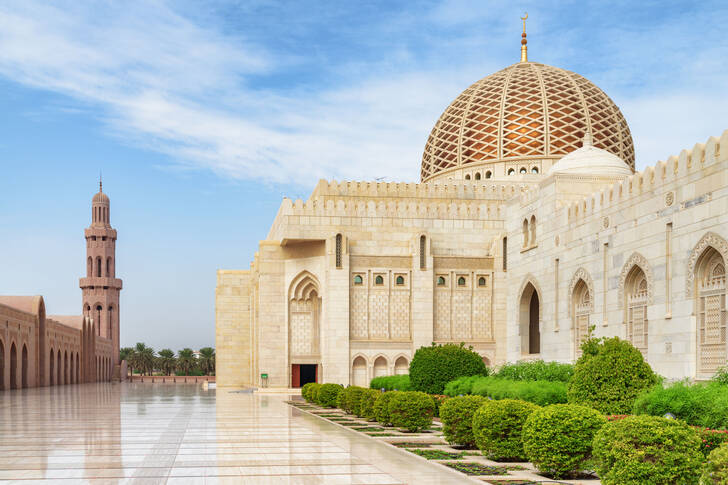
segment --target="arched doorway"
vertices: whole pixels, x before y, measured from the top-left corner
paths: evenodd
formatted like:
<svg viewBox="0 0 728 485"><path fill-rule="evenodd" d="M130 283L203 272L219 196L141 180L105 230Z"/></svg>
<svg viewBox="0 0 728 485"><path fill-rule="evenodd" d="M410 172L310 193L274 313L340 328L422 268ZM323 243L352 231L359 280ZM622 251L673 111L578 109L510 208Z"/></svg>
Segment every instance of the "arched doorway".
<svg viewBox="0 0 728 485"><path fill-rule="evenodd" d="M388 375L388 364L386 358L380 355L374 362L373 371L373 377L377 377L384 376Z"/></svg>
<svg viewBox="0 0 728 485"><path fill-rule="evenodd" d="M289 293L288 317L289 353L289 360L291 368L291 386L296 387L301 386L309 382L318 382L318 364L320 360L320 330L321 308L320 287L318 281L312 273L303 270L291 283Z"/></svg>
<svg viewBox="0 0 728 485"><path fill-rule="evenodd" d="M521 348L522 353L529 354L540 354L540 304L538 292L532 282L529 281L525 286L521 294L519 309L520 314Z"/></svg>
<svg viewBox="0 0 728 485"><path fill-rule="evenodd" d="M624 288L627 330L627 338L647 359L648 345L648 320L647 316L648 296L648 287L646 275L640 266L635 265L630 270L627 275Z"/></svg>
<svg viewBox="0 0 728 485"><path fill-rule="evenodd" d="M57 385L63 385L64 383L62 379L63 375L62 374L62 360L61 353L60 349L57 353L56 357L57 357L56 363L57 365L56 370L57 374L56 377L57 381Z"/></svg>
<svg viewBox="0 0 728 485"><path fill-rule="evenodd" d="M399 375L408 374L408 364L409 366L407 359L403 356L401 356L396 359L395 363L395 367L394 371L396 375Z"/></svg>
<svg viewBox="0 0 728 485"><path fill-rule="evenodd" d="M15 343L12 342L10 352L10 389L17 389L18 385L17 380L17 352Z"/></svg>
<svg viewBox="0 0 728 485"><path fill-rule="evenodd" d="M64 384L69 384L69 370L68 351L64 352Z"/></svg>
<svg viewBox="0 0 728 485"><path fill-rule="evenodd" d="M352 366L352 384L356 386L365 387L369 387L369 383L367 381L367 365L366 360L361 356L359 356L354 359Z"/></svg>
<svg viewBox="0 0 728 485"><path fill-rule="evenodd" d="M589 331L589 319L591 311L591 295L588 287L586 283L583 279L579 279L574 288L572 294L572 304L571 313L573 320L573 333L576 359L580 357L582 353L581 346L588 337Z"/></svg>
<svg viewBox="0 0 728 485"><path fill-rule="evenodd" d="M694 278L697 286L694 297L698 327L698 373L704 376L712 375L726 363L726 281L725 262L721 254L711 246L707 246L696 262Z"/></svg>
<svg viewBox="0 0 728 485"><path fill-rule="evenodd" d="M76 353L76 357L75 368L76 372L75 381L76 383L80 383L80 374L79 359L79 355L80 354Z"/></svg>
<svg viewBox="0 0 728 485"><path fill-rule="evenodd" d="M28 388L28 352L27 347L24 343L21 355L21 384L22 388Z"/></svg>

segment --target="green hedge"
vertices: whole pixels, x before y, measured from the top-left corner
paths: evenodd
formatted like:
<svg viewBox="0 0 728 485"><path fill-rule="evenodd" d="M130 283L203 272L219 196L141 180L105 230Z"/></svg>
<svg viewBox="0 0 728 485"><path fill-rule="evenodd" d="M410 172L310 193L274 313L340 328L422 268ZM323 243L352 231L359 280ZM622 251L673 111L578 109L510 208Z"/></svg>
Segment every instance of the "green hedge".
<svg viewBox="0 0 728 485"><path fill-rule="evenodd" d="M392 424L397 427L406 429L411 432L417 432L430 427L433 419L435 404L433 398L429 395L425 393L414 391L408 391L404 392L398 392L393 395L389 401L388 408L389 416Z"/></svg>
<svg viewBox="0 0 728 485"><path fill-rule="evenodd" d="M636 398L641 392L654 386L658 381L656 376L639 351L628 342L616 337L611 338L589 339L582 346L583 353L576 363L574 375L569 384L567 396L569 403L588 406L607 414L627 414L631 412Z"/></svg>
<svg viewBox="0 0 728 485"><path fill-rule="evenodd" d="M468 376L460 377L449 382L446 385L443 393L448 396L452 397L472 394L472 388L474 383L486 377L477 375L479 376Z"/></svg>
<svg viewBox="0 0 728 485"><path fill-rule="evenodd" d="M409 375L397 375L376 377L371 380L370 384L370 388L379 390L384 389L388 391L396 390L401 391L405 391L412 390Z"/></svg>
<svg viewBox="0 0 728 485"><path fill-rule="evenodd" d="M484 377L474 381L471 390L472 394L489 397L496 400L503 399L517 399L533 403L542 406L552 404L567 403L567 385L561 382L541 381L516 381L491 377Z"/></svg>
<svg viewBox="0 0 728 485"><path fill-rule="evenodd" d="M487 399L480 396L465 396L447 399L440 407L439 412L440 419L443 424L443 433L447 441L452 444L457 444L471 448L475 447L475 439L473 435L473 426L472 422L473 416L478 409Z"/></svg>
<svg viewBox="0 0 728 485"><path fill-rule="evenodd" d="M490 459L505 461L525 461L525 456L522 435L523 426L528 417L535 411L539 409L537 405L519 400L506 399L499 401L486 401L475 413L472 420L473 424L473 433L477 447Z"/></svg>
<svg viewBox="0 0 728 485"><path fill-rule="evenodd" d="M410 364L409 371L410 382L413 389L430 394L442 394L445 386L448 382L459 377L477 375L487 375L488 370L479 354L461 344L446 344L418 348Z"/></svg>
<svg viewBox="0 0 728 485"><path fill-rule="evenodd" d="M358 415L360 411L360 403L361 397L366 388L355 386L349 386L342 391L338 404L338 407L350 414Z"/></svg>
<svg viewBox="0 0 728 485"><path fill-rule="evenodd" d="M372 421L376 420L374 409L375 404L377 400L383 393L374 389L367 389L363 391L361 396L358 416L367 420Z"/></svg>
<svg viewBox="0 0 728 485"><path fill-rule="evenodd" d="M339 394L345 389L340 384L327 383L322 385L318 389L317 398L316 402L323 407L332 408L337 406Z"/></svg>
<svg viewBox="0 0 728 485"><path fill-rule="evenodd" d="M704 467L700 482L700 485L723 485L728 484L728 444L724 444L711 452L708 456L707 462Z"/></svg>
<svg viewBox="0 0 728 485"><path fill-rule="evenodd" d="M565 404L555 404L536 410L527 419L522 430L525 455L534 465L538 470L555 478L567 477L582 470L585 461L590 458L594 436L607 421L605 417L595 410L589 407Z"/></svg>
<svg viewBox="0 0 728 485"><path fill-rule="evenodd" d="M696 484L701 473L703 456L700 451L700 440L696 431L684 423L676 420L647 416L630 416L622 420L610 422L601 429L594 438L593 450L596 468L602 484L607 485L628 485L649 484L653 485Z"/></svg>
<svg viewBox="0 0 728 485"><path fill-rule="evenodd" d="M728 386L719 383L699 384L691 384L687 382L678 382L666 387L656 386L640 395L635 401L633 409L634 414L643 415L662 416L669 413L691 425L715 429L723 429L728 428Z"/></svg>
<svg viewBox="0 0 728 485"><path fill-rule="evenodd" d="M502 366L493 374L495 377L512 380L552 381L568 383L574 374L574 365L565 363L553 362L546 362L542 360L536 360L532 361L521 361L514 363L509 363Z"/></svg>
<svg viewBox="0 0 728 485"><path fill-rule="evenodd" d="M375 402L373 409L373 413L376 421L377 421L384 426L391 426L391 420L389 410L389 403L392 397L400 391L391 391L389 392L381 393Z"/></svg>

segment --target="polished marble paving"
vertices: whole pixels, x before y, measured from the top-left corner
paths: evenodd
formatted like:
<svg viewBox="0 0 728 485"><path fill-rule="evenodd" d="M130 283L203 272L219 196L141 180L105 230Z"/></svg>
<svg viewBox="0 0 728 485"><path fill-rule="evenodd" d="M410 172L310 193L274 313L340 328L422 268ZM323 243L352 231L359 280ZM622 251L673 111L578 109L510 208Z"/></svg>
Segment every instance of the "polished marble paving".
<svg viewBox="0 0 728 485"><path fill-rule="evenodd" d="M98 383L0 392L0 482L35 483L215 484L222 483L274 485L343 484L444 484L470 482L464 476L373 440L301 412L285 403L287 395L235 393L224 390L205 390L195 385Z"/></svg>

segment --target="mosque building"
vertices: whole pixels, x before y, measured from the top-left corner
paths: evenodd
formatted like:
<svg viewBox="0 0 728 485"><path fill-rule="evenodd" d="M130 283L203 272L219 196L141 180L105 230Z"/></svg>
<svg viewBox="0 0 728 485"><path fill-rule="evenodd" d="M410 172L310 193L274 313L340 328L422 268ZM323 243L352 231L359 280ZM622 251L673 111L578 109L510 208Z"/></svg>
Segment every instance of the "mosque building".
<svg viewBox="0 0 728 485"><path fill-rule="evenodd" d="M87 273L79 282L82 293L82 316L47 315L43 296L0 296L0 390L117 380L126 374L119 361L119 296L123 281L115 276L115 251L117 232L110 224L110 200L99 185L99 192L92 198L92 223L85 231L87 254Z"/></svg>
<svg viewBox="0 0 728 485"><path fill-rule="evenodd" d="M707 378L727 362L725 265L728 258L728 131L635 173L635 150L629 127L618 107L598 86L576 73L528 60L524 19L520 61L469 86L444 110L428 137L422 158L420 183L341 182L320 180L307 201L285 199L248 270L218 270L216 294L217 386L297 387L312 381L364 385L374 376L406 373L415 349L435 343L463 343L477 351L489 366L526 359L574 362L587 335L621 337L638 348L657 373L670 378Z"/></svg>

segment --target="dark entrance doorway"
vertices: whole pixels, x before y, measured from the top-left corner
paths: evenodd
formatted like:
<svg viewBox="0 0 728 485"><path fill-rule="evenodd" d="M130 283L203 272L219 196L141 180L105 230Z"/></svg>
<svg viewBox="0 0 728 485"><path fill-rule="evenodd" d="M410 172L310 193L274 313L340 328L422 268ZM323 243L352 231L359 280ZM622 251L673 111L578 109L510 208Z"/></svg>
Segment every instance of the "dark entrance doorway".
<svg viewBox="0 0 728 485"><path fill-rule="evenodd" d="M292 364L292 388L298 388L308 383L317 382L317 364Z"/></svg>
<svg viewBox="0 0 728 485"><path fill-rule="evenodd" d="M529 312L529 354L536 354L540 353L540 341L539 316L539 301L537 292L534 291L531 298Z"/></svg>

